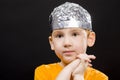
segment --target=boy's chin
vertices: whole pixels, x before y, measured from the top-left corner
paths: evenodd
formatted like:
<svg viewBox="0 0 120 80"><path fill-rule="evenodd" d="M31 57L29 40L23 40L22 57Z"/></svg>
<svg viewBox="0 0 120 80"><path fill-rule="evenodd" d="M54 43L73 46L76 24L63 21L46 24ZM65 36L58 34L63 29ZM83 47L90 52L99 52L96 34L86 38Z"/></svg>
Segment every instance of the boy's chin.
<svg viewBox="0 0 120 80"><path fill-rule="evenodd" d="M67 64L68 64L75 60L77 58L72 58L74 59L65 59L64 63Z"/></svg>

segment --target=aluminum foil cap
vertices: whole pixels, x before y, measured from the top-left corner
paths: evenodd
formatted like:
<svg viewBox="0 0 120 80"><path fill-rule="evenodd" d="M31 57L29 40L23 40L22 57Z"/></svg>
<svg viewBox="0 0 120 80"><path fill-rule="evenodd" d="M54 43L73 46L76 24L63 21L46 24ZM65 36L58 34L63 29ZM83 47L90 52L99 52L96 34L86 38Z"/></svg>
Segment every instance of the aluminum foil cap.
<svg viewBox="0 0 120 80"><path fill-rule="evenodd" d="M69 2L65 2L65 3L55 8L54 9L50 15L49 18L52 30L59 29L61 29L73 27L77 27L89 30L92 30L91 16L90 15L87 10L86 10L81 6L78 4Z"/></svg>

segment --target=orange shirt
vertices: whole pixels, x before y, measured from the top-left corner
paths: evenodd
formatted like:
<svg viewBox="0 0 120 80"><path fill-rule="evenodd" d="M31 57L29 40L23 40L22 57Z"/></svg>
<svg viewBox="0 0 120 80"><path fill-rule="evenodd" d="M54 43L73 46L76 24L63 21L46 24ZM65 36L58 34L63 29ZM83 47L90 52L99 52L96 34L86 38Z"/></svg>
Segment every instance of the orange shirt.
<svg viewBox="0 0 120 80"><path fill-rule="evenodd" d="M34 80L55 80L56 77L62 69L62 67L58 64L60 63L55 63L51 64L38 66L35 70ZM84 78L86 80L108 80L108 77L103 73L98 70L97 70L93 68L88 67L85 73Z"/></svg>

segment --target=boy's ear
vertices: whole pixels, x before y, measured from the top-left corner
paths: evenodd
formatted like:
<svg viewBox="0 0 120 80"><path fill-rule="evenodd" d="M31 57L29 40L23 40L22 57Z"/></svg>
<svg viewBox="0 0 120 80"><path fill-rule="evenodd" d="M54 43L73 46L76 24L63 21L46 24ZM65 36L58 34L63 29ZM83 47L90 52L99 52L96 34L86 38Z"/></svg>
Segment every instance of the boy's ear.
<svg viewBox="0 0 120 80"><path fill-rule="evenodd" d="M87 45L90 47L92 47L94 45L96 37L95 32L90 32L88 36L88 41Z"/></svg>
<svg viewBox="0 0 120 80"><path fill-rule="evenodd" d="M53 37L49 36L49 41L51 49L52 50L54 50L53 41L52 43L52 38Z"/></svg>

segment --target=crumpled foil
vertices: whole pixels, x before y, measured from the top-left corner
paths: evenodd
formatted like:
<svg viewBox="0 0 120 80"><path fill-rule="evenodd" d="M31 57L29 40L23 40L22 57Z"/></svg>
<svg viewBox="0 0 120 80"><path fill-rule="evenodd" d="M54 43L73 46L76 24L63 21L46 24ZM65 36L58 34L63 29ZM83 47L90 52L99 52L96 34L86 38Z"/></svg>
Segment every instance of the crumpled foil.
<svg viewBox="0 0 120 80"><path fill-rule="evenodd" d="M54 9L52 13L50 14L49 18L51 21L50 20L51 24L50 22L52 29L52 30L59 29L61 29L73 27L78 27L89 30L92 30L91 16L90 15L87 10L86 10L81 6L80 5L75 3L65 2L65 3L55 8Z"/></svg>

